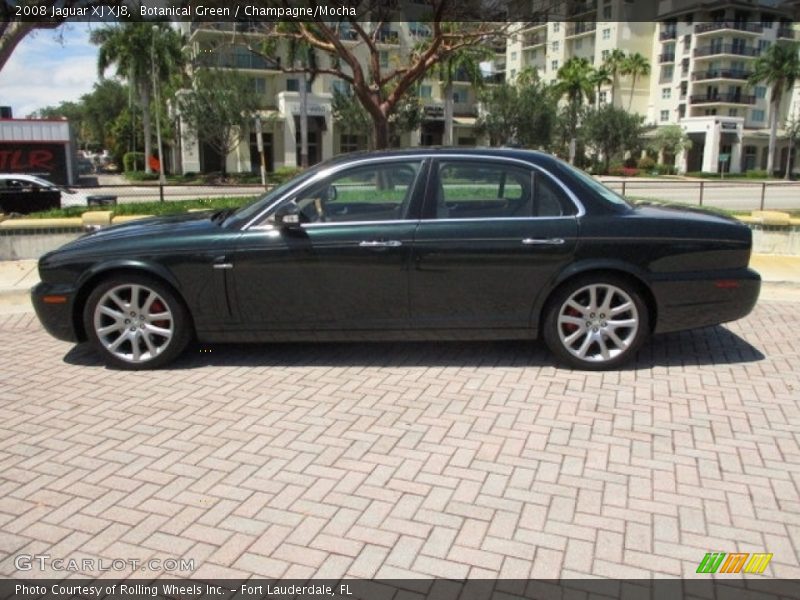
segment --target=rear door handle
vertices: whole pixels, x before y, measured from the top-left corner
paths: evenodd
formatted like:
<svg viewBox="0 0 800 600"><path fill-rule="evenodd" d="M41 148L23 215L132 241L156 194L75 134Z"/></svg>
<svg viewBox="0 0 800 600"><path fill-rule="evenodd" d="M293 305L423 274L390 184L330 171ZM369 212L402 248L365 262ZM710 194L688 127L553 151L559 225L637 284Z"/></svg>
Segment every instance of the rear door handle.
<svg viewBox="0 0 800 600"><path fill-rule="evenodd" d="M359 243L359 247L370 248L397 247L402 246L402 242L397 240L379 241L381 240L364 240Z"/></svg>
<svg viewBox="0 0 800 600"><path fill-rule="evenodd" d="M524 245L563 245L566 241L562 238L525 238L520 242Z"/></svg>

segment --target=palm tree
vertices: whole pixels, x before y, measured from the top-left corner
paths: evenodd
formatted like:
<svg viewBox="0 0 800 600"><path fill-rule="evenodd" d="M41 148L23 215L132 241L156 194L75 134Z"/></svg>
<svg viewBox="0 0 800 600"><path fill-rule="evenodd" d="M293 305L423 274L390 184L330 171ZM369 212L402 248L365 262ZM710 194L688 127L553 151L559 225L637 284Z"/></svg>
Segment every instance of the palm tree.
<svg viewBox="0 0 800 600"><path fill-rule="evenodd" d="M600 108L600 98L602 86L606 85L613 84L612 74L610 69L605 65L601 65L593 70L590 76L590 80L593 86L596 90L596 107Z"/></svg>
<svg viewBox="0 0 800 600"><path fill-rule="evenodd" d="M777 131L780 107L785 93L791 91L795 83L800 77L800 46L797 42L788 44L775 44L769 47L767 51L757 58L753 65L752 74L748 81L751 86L763 82L770 88L770 135L769 139L767 169L768 176L772 176L774 168L774 162L777 138Z"/></svg>
<svg viewBox="0 0 800 600"><path fill-rule="evenodd" d="M619 81L619 75L622 74L622 68L627 56L623 50L616 48L611 51L609 55L604 61L603 66L607 68L611 75L612 79L612 105L617 105L617 89Z"/></svg>
<svg viewBox="0 0 800 600"><path fill-rule="evenodd" d="M480 62L488 59L493 54L490 50L482 48L464 48L452 54L439 65L439 73L440 79L443 83L444 105L444 119L445 123L443 145L448 146L453 145L454 108L453 89L455 81L465 81L469 83L471 88L477 91L481 89L485 84L483 75L480 68Z"/></svg>
<svg viewBox="0 0 800 600"><path fill-rule="evenodd" d="M183 37L165 22L135 22L131 21L109 26L102 27L92 31L90 39L92 43L99 46L98 61L98 73L102 78L108 68L115 64L118 76L127 80L137 93L142 114L142 125L144 133L145 157L145 172L152 173L148 158L152 155L152 124L150 111L153 77L161 81L167 80L184 65L183 44Z"/></svg>
<svg viewBox="0 0 800 600"><path fill-rule="evenodd" d="M569 119L568 127L570 136L569 149L569 163L574 165L577 141L577 132L579 124L579 113L585 97L590 103L594 92L594 86L591 79L592 67L587 59L580 57L572 57L557 72L556 92L559 97L566 97L568 105Z"/></svg>
<svg viewBox="0 0 800 600"><path fill-rule="evenodd" d="M638 77L645 77L649 75L651 71L651 67L647 58L640 53L636 52L631 54L626 57L622 64L621 74L631 76L632 80L629 101L628 110L630 111L636 83Z"/></svg>
<svg viewBox="0 0 800 600"><path fill-rule="evenodd" d="M299 108L300 132L300 166L304 169L309 166L308 147L308 86L312 85L318 70L316 53L313 47L292 38L289 43L288 51L290 64L294 66L298 62L302 70L300 74L299 85L300 104Z"/></svg>

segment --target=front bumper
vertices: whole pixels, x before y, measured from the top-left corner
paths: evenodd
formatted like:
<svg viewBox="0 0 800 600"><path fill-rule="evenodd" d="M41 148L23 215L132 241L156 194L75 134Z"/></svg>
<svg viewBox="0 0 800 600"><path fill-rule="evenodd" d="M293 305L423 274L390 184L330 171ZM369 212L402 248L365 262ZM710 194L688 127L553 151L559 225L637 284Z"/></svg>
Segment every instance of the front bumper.
<svg viewBox="0 0 800 600"><path fill-rule="evenodd" d="M38 318L47 332L59 340L74 342L80 341L73 318L74 290L63 285L40 282L31 289L31 300ZM44 300L45 296L53 296L60 295L66 296L66 303L49 303Z"/></svg>
<svg viewBox="0 0 800 600"><path fill-rule="evenodd" d="M719 324L739 319L750 313L755 305L760 292L761 278L757 272L748 268L742 269L718 271L710 277L708 273L699 274L697 279L690 276L653 282L652 289L657 305L657 321L653 332L658 333L678 331Z"/></svg>

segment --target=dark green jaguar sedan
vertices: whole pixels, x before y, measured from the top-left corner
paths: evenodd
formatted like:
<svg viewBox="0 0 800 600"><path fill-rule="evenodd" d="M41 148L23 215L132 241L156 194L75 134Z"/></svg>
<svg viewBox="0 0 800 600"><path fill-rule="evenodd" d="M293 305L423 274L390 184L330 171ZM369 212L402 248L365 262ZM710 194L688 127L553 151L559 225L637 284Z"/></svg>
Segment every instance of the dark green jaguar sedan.
<svg viewBox="0 0 800 600"><path fill-rule="evenodd" d="M734 220L699 211L659 207L634 207L589 176L547 154L513 149L421 149L347 155L322 163L242 209L146 219L93 232L40 258L40 283L31 291L36 311L45 328L59 340L90 341L112 366L134 369L161 367L176 358L193 338L206 342L362 340L544 339L560 362L582 369L612 369L632 358L650 333L669 332L736 320L750 313L758 297L761 277L748 267L752 232Z"/></svg>

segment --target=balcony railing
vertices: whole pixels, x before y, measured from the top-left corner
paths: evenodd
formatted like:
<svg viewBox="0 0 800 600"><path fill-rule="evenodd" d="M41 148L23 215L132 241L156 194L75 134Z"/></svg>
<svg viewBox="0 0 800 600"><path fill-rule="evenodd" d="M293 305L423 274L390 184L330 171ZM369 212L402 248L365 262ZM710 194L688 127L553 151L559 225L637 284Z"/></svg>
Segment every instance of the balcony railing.
<svg viewBox="0 0 800 600"><path fill-rule="evenodd" d="M565 34L565 37L575 36L593 32L596 30L596 22L575 22L577 23L572 23L567 26Z"/></svg>
<svg viewBox="0 0 800 600"><path fill-rule="evenodd" d="M716 79L748 80L752 72L747 71L727 69L714 69L716 70L696 71L692 73L692 81L698 81Z"/></svg>
<svg viewBox="0 0 800 600"><path fill-rule="evenodd" d="M677 35L677 31L674 29L665 29L660 32L659 37L660 41L672 40L676 39Z"/></svg>
<svg viewBox="0 0 800 600"><path fill-rule="evenodd" d="M702 34L722 30L733 30L741 32L747 32L757 34L763 33L763 26L759 24L730 21L726 21L724 22L719 22L703 23L695 25L695 34Z"/></svg>
<svg viewBox="0 0 800 600"><path fill-rule="evenodd" d="M523 36L522 46L526 48L544 44L547 42L547 36L543 34L535 34L531 35L529 34Z"/></svg>
<svg viewBox="0 0 800 600"><path fill-rule="evenodd" d="M659 55L659 63L671 63L675 62L675 54L676 53L673 52L669 53L663 53Z"/></svg>
<svg viewBox="0 0 800 600"><path fill-rule="evenodd" d="M747 47L735 46L731 44L726 44L722 45L701 47L694 50L694 57L700 57L726 54L752 57L758 55L758 50L753 47Z"/></svg>
<svg viewBox="0 0 800 600"><path fill-rule="evenodd" d="M204 54L197 57L196 62L201 66L217 68L249 69L260 70L280 70L281 66L280 56L274 59L270 59L251 53L224 53Z"/></svg>
<svg viewBox="0 0 800 600"><path fill-rule="evenodd" d="M783 39L787 39L796 40L796 35L795 31L791 28L787 27L780 27L777 31L777 38Z"/></svg>
<svg viewBox="0 0 800 600"><path fill-rule="evenodd" d="M754 105L756 101L756 97L753 95L746 95L734 92L728 92L730 93L695 95L690 96L690 104L697 104L722 103L731 104L741 104Z"/></svg>

